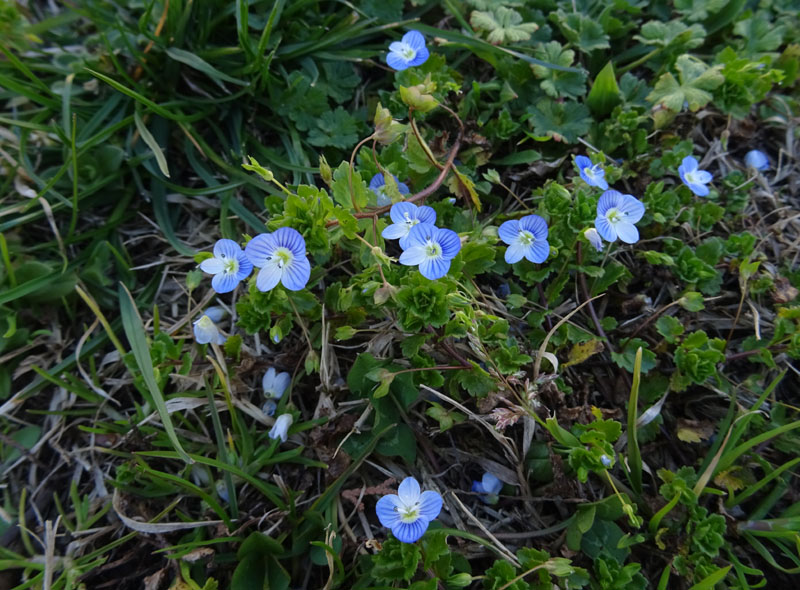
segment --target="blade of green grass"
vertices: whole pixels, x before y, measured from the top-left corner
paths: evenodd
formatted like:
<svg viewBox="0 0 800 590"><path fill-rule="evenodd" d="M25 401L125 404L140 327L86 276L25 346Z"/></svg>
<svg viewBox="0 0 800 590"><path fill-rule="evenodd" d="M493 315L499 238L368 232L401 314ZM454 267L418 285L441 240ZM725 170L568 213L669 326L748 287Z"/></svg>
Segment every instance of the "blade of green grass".
<svg viewBox="0 0 800 590"><path fill-rule="evenodd" d="M182 447L175 431L162 393L156 381L148 345L146 339L143 323L139 314L132 296L126 287L120 283L119 290L120 312L124 330L128 339L137 364L155 405L167 435L173 447L180 458L189 464L194 462Z"/></svg>

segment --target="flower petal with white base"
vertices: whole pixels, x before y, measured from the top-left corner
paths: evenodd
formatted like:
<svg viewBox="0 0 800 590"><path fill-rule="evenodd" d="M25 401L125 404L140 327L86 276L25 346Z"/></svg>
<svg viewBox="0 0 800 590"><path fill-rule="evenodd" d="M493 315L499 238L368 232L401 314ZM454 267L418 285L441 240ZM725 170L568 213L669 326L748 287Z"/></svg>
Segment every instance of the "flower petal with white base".
<svg viewBox="0 0 800 590"><path fill-rule="evenodd" d="M710 183L713 177L708 171L698 169L698 162L693 156L686 156L683 160L678 169L679 175L683 183L697 196L707 196L709 193L709 188L705 185Z"/></svg>
<svg viewBox="0 0 800 590"><path fill-rule="evenodd" d="M399 262L404 265L411 266L419 265L420 274L431 280L440 278L447 274L452 260L457 254L461 247L461 240L453 230L438 228L428 223L422 223L412 227L407 237L407 247L400 257Z"/></svg>
<svg viewBox="0 0 800 590"><path fill-rule="evenodd" d="M253 238L247 245L245 249L245 254L252 264L261 269L256 278L256 285L259 291L265 292L271 290L280 282L283 286L292 291L298 291L304 288L309 280L311 267L306 254L306 246L303 237L297 230L287 227L283 227L270 234L261 234Z"/></svg>
<svg viewBox="0 0 800 590"><path fill-rule="evenodd" d="M399 246L405 250L408 246L408 237L409 233L413 227L421 223L433 224L436 220L436 213L431 207L425 206L417 206L412 203L404 202L399 202L392 205L389 214L393 224L386 227L382 233L382 237L386 239L399 239Z"/></svg>
<svg viewBox="0 0 800 590"><path fill-rule="evenodd" d="M424 63L429 58L429 52L425 44L425 38L421 33L415 30L410 30L403 36L401 41L392 42L389 47L389 53L387 56L387 64L396 70L404 70L410 67L418 66Z"/></svg>
<svg viewBox="0 0 800 590"><path fill-rule="evenodd" d="M631 244L639 240L638 230L634 225L644 216L645 208L640 201L631 195L625 195L615 190L608 190L601 195L597 207L597 214L595 225L598 233L605 241L614 242L619 238L623 242Z"/></svg>
<svg viewBox="0 0 800 590"><path fill-rule="evenodd" d="M229 239L219 239L213 249L213 257L202 261L200 265L201 270L209 274L213 274L212 287L217 293L226 293L234 290L240 281L247 277L252 270L253 266L237 243Z"/></svg>
<svg viewBox="0 0 800 590"><path fill-rule="evenodd" d="M427 529L430 522L439 516L443 503L441 495L433 491L421 492L419 484L415 478L408 477L403 480L398 488L398 494L389 494L379 499L376 506L376 512L382 525L391 529L395 537L400 541L406 543L413 543L420 539Z"/></svg>
<svg viewBox="0 0 800 590"><path fill-rule="evenodd" d="M517 220L510 220L503 223L498 230L498 234L502 241L509 245L505 254L505 260L510 264L517 262L524 257L534 263L544 262L549 256L550 250L547 240L548 232L547 224L543 218L537 215L529 215Z"/></svg>

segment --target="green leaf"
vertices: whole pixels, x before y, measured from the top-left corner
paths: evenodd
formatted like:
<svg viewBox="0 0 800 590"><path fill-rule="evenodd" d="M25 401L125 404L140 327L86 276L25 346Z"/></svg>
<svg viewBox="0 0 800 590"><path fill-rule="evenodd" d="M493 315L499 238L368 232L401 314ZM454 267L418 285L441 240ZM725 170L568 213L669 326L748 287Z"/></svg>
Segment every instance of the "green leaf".
<svg viewBox="0 0 800 590"><path fill-rule="evenodd" d="M701 25L695 24L688 27L679 20L675 20L667 22L650 21L641 26L639 35L634 35L634 39L639 41L646 45L652 45L665 48L670 48L675 51L695 48L701 45L705 39L706 31Z"/></svg>
<svg viewBox="0 0 800 590"><path fill-rule="evenodd" d="M577 98L585 93L586 72L566 72L539 65L534 65L533 70L536 77L542 79L541 86L545 93L554 98ZM552 41L537 48L535 53L537 58L544 61L564 66L571 66L574 60L574 51L564 48L556 41Z"/></svg>
<svg viewBox="0 0 800 590"><path fill-rule="evenodd" d="M437 107L439 103L432 94L424 93L424 85L417 85L408 87L400 86L399 91L401 100L407 105L415 110L426 113Z"/></svg>
<svg viewBox="0 0 800 590"><path fill-rule="evenodd" d="M171 58L187 65L205 74L210 78L219 86L225 90L225 87L221 81L225 81L242 86L249 86L247 81L235 78L224 73L218 70L196 55L188 51L178 48L173 47L166 49L167 55Z"/></svg>
<svg viewBox="0 0 800 590"><path fill-rule="evenodd" d="M684 333L685 328L681 322L676 318L672 316L662 316L657 320L656 325L657 330L665 339L669 343L675 343L680 336Z"/></svg>
<svg viewBox="0 0 800 590"><path fill-rule="evenodd" d="M375 448L376 452L388 456L398 456L405 460L410 465L414 463L416 456L416 440L413 432L409 426L404 423L400 423L387 435L381 440Z"/></svg>
<svg viewBox="0 0 800 590"><path fill-rule="evenodd" d="M528 107L528 111L535 135L550 137L557 141L563 141L567 143L575 143L582 136L588 133L592 120L586 106L574 101L557 102L551 99L542 99L533 106Z"/></svg>
<svg viewBox="0 0 800 590"><path fill-rule="evenodd" d="M142 120L137 109L134 113L134 120L136 128L144 141L153 153L160 171L165 177L169 178L170 176L168 166L163 152L161 148Z"/></svg>
<svg viewBox="0 0 800 590"><path fill-rule="evenodd" d="M778 49L782 43L786 30L785 26L773 21L773 17L767 12L761 10L753 16L737 22L734 27L734 34L743 38L744 42L743 50L745 55L752 56L765 52L772 52Z"/></svg>
<svg viewBox="0 0 800 590"><path fill-rule="evenodd" d="M720 582L726 577L732 566L733 565L729 565L718 569L698 583L693 585L689 590L713 590L719 582Z"/></svg>
<svg viewBox="0 0 800 590"><path fill-rule="evenodd" d="M728 3L729 0L675 0L674 5L676 10L682 14L688 21L697 21L707 19L710 15L717 12Z"/></svg>
<svg viewBox="0 0 800 590"><path fill-rule="evenodd" d="M317 121L317 127L311 129L308 135L308 142L318 147L335 147L341 149L351 148L358 140L358 121L342 107L338 107L333 111L326 111Z"/></svg>
<svg viewBox="0 0 800 590"><path fill-rule="evenodd" d="M689 55L682 55L677 59L676 66L680 82L670 73L663 74L657 82L653 91L647 96L647 100L655 104L660 104L671 111L678 112L682 110L686 101L690 110L695 112L710 102L713 97L709 91L714 90L724 82L724 78L721 72L721 66L710 67L697 58Z"/></svg>
<svg viewBox="0 0 800 590"><path fill-rule="evenodd" d="M604 32L603 27L597 20L577 12L566 13L562 10L550 14L550 20L558 24L564 37L571 43L575 45L584 53L588 53L598 49L605 49L610 47L608 35Z"/></svg>
<svg viewBox="0 0 800 590"><path fill-rule="evenodd" d="M179 441L170 417L163 394L157 383L143 324L132 296L125 286L120 283L118 291L122 323L136 362L151 396L167 435L175 451L183 461L190 464L194 462L183 449Z"/></svg>
<svg viewBox="0 0 800 590"><path fill-rule="evenodd" d="M511 42L528 41L532 33L539 29L539 25L535 23L523 23L523 18L517 11L500 5L491 11L473 11L470 16L470 24L476 29L487 32L487 41L496 45Z"/></svg>
<svg viewBox="0 0 800 590"><path fill-rule="evenodd" d="M679 303L681 307L688 311L697 312L704 309L704 299L701 293L691 291L693 292L687 292L680 298Z"/></svg>
<svg viewBox="0 0 800 590"><path fill-rule="evenodd" d="M594 114L604 116L611 112L616 105L620 103L622 99L619 87L617 83L612 62L610 60L597 76L586 100L586 104Z"/></svg>

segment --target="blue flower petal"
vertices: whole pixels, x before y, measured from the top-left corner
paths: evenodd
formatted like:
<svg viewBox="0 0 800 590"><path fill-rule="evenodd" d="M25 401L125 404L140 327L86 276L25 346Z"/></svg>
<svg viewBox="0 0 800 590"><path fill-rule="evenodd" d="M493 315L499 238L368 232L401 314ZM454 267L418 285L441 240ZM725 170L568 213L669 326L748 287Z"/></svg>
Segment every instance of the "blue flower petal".
<svg viewBox="0 0 800 590"><path fill-rule="evenodd" d="M429 240L432 240L435 235L437 228L433 225L429 223L419 223L413 226L406 237L406 245L401 244L401 247L408 248L415 246L425 246Z"/></svg>
<svg viewBox="0 0 800 590"><path fill-rule="evenodd" d="M376 505L376 512L380 522L384 526L391 529L400 522L400 516L397 510L400 501L398 496L394 494L390 494L380 498Z"/></svg>
<svg viewBox="0 0 800 590"><path fill-rule="evenodd" d="M583 155L575 156L575 162L580 171L583 171L584 168L591 168L593 164L592 163L591 159Z"/></svg>
<svg viewBox="0 0 800 590"><path fill-rule="evenodd" d="M429 490L422 493L419 498L420 506L419 516L428 521L432 521L438 517L441 511L443 503L442 496L437 492Z"/></svg>
<svg viewBox="0 0 800 590"><path fill-rule="evenodd" d="M404 224L406 220L406 213L411 220L415 219L417 215L417 206L412 203L404 202L399 202L392 205L389 214L392 221L396 224Z"/></svg>
<svg viewBox="0 0 800 590"><path fill-rule="evenodd" d="M682 171L684 174L692 172L698 169L698 161L694 157L690 156L686 156L682 161L682 163L679 167L679 171Z"/></svg>
<svg viewBox="0 0 800 590"><path fill-rule="evenodd" d="M505 252L504 259L508 264L513 264L521 260L525 255L528 249L526 246L524 246L518 242L514 242L513 244L509 245Z"/></svg>
<svg viewBox="0 0 800 590"><path fill-rule="evenodd" d="M618 206L619 211L625 214L625 221L632 223L636 223L643 217L645 210L644 204L631 195L623 195L624 198Z"/></svg>
<svg viewBox="0 0 800 590"><path fill-rule="evenodd" d="M413 477L410 476L403 479L403 480L398 487L398 495L400 502L406 505L411 505L417 502L420 496L420 486L417 480Z"/></svg>
<svg viewBox="0 0 800 590"><path fill-rule="evenodd" d="M598 202L597 209L597 216L604 216L611 208L619 208L625 200L620 192L612 189L613 190L608 190L602 194Z"/></svg>
<svg viewBox="0 0 800 590"><path fill-rule="evenodd" d="M517 240L519 236L519 220L510 220L503 223L498 230L498 235L503 242L509 245L514 244Z"/></svg>
<svg viewBox="0 0 800 590"><path fill-rule="evenodd" d="M245 247L245 254L248 260L256 267L263 267L271 256L277 246L272 234L259 234L252 239Z"/></svg>
<svg viewBox="0 0 800 590"><path fill-rule="evenodd" d="M377 193L379 188L385 185L385 181L381 173L376 173L372 178L369 185L370 190Z"/></svg>
<svg viewBox="0 0 800 590"><path fill-rule="evenodd" d="M549 243L545 240L536 240L528 249L525 255L528 260L535 263L542 263L546 261L550 253Z"/></svg>
<svg viewBox="0 0 800 590"><path fill-rule="evenodd" d="M275 264L271 264L268 266L264 266L259 272L256 278L256 285L258 290L264 292L270 291L272 289L280 282L281 276L281 271Z"/></svg>
<svg viewBox="0 0 800 590"><path fill-rule="evenodd" d="M415 56L409 63L409 67L414 67L419 66L426 62L429 57L429 51L426 47L422 47L422 48L418 50Z"/></svg>
<svg viewBox="0 0 800 590"><path fill-rule="evenodd" d="M239 269L236 275L237 280L241 281L249 276L253 269L253 265L250 261L246 256L243 251L240 251L237 258L239 265Z"/></svg>
<svg viewBox="0 0 800 590"><path fill-rule="evenodd" d="M686 183L688 187L695 195L700 196L707 196L710 192L707 186L702 184L690 183Z"/></svg>
<svg viewBox="0 0 800 590"><path fill-rule="evenodd" d="M428 206L423 206L417 207L416 215L416 219L421 223L434 224L436 220L436 213L434 209Z"/></svg>
<svg viewBox="0 0 800 590"><path fill-rule="evenodd" d="M453 231L448 229L440 228L435 234L434 239L442 247L442 257L445 259L453 259L461 249L461 241L458 235Z"/></svg>
<svg viewBox="0 0 800 590"><path fill-rule="evenodd" d="M750 150L745 156L744 160L746 165L751 168L762 171L768 170L770 167L769 161L766 154L759 150Z"/></svg>
<svg viewBox="0 0 800 590"><path fill-rule="evenodd" d="M537 240L541 240L546 239L548 232L547 224L543 218L537 215L529 215L519 219L519 229L531 232Z"/></svg>
<svg viewBox="0 0 800 590"><path fill-rule="evenodd" d="M392 68L399 71L403 71L409 67L409 63L402 57L398 53L390 52L386 58L387 64Z"/></svg>
<svg viewBox="0 0 800 590"><path fill-rule="evenodd" d="M446 275L449 270L451 264L450 259L446 260L440 257L438 258L426 258L419 265L420 273L426 278L430 280L436 280Z"/></svg>
<svg viewBox="0 0 800 590"><path fill-rule="evenodd" d="M409 30L402 38L402 42L407 44L412 47L415 51L419 52L421 49L425 48L425 39L423 35L418 31L414 30Z"/></svg>
<svg viewBox="0 0 800 590"><path fill-rule="evenodd" d="M425 250L423 246L411 246L404 251L399 258L399 263L408 266L415 266L421 264L426 258Z"/></svg>
<svg viewBox="0 0 800 590"><path fill-rule="evenodd" d="M694 177L698 183L706 184L712 181L713 175L707 171L703 170L699 170L695 172Z"/></svg>
<svg viewBox="0 0 800 590"><path fill-rule="evenodd" d="M305 254L291 261L288 265L284 267L281 279L282 284L288 289L292 291L298 291L303 289L306 285L310 277L311 266Z"/></svg>
<svg viewBox="0 0 800 590"><path fill-rule="evenodd" d="M306 246L305 241L300 233L292 227L283 227L276 230L273 235L277 244L290 250L295 257L299 257L305 255Z"/></svg>
<svg viewBox="0 0 800 590"><path fill-rule="evenodd" d="M621 222L616 225L616 231L620 240L628 244L632 244L638 241L639 237L638 229L631 223L625 222Z"/></svg>
<svg viewBox="0 0 800 590"><path fill-rule="evenodd" d="M213 276L212 281L212 288L218 293L227 293L233 291L240 281L235 274L225 272L221 272Z"/></svg>
<svg viewBox="0 0 800 590"><path fill-rule="evenodd" d="M218 258L224 256L230 258L236 258L241 251L240 246L233 240L223 238L217 241L213 249L214 256Z"/></svg>
<svg viewBox="0 0 800 590"><path fill-rule="evenodd" d="M211 274L215 274L215 275L224 271L224 263L223 259L214 257L216 258L208 258L202 261L198 267L206 273Z"/></svg>
<svg viewBox="0 0 800 590"><path fill-rule="evenodd" d="M408 227L404 224L396 223L386 227L381 234L384 239L397 239L402 238L407 235L408 231Z"/></svg>
<svg viewBox="0 0 800 590"><path fill-rule="evenodd" d="M493 474L489 472L485 472L482 478L482 486L487 493L492 494L498 494L501 490L503 486L503 482Z"/></svg>
<svg viewBox="0 0 800 590"><path fill-rule="evenodd" d="M595 221L595 226L598 232L603 239L609 242L614 242L617 238L617 232L605 216L598 216Z"/></svg>
<svg viewBox="0 0 800 590"><path fill-rule="evenodd" d="M394 177L397 183L400 194L406 195L410 193L410 189L409 188L405 183L401 182L396 178L398 177ZM435 215L435 210L434 212L434 217Z"/></svg>
<svg viewBox="0 0 800 590"><path fill-rule="evenodd" d="M424 534L428 527L429 522L423 519L419 519L411 523L398 522L395 526L391 527L392 532L397 539L404 543L413 543L420 539Z"/></svg>

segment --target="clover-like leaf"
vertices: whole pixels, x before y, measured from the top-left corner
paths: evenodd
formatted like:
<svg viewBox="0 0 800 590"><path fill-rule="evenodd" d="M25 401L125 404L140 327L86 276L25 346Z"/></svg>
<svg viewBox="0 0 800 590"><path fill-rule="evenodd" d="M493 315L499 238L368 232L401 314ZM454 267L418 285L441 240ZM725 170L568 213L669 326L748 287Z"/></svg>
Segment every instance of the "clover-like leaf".
<svg viewBox="0 0 800 590"><path fill-rule="evenodd" d="M674 5L677 11L681 13L687 20L694 21L705 20L709 15L717 12L728 3L728 0L675 0Z"/></svg>
<svg viewBox="0 0 800 590"><path fill-rule="evenodd" d="M676 68L678 72L678 80L670 73L663 74L657 82L653 91L648 95L647 99L654 104L660 104L671 111L679 112L686 102L691 111L695 112L706 105L714 96L710 93L724 82L724 77L721 72L721 66L710 67L698 59L688 55L681 55L676 62Z"/></svg>
<svg viewBox="0 0 800 590"><path fill-rule="evenodd" d="M522 16L516 11L502 5L490 11L473 11L470 17L470 23L477 29L488 32L487 40L493 44L501 44L507 42L527 41L540 26L535 23L524 23Z"/></svg>
<svg viewBox="0 0 800 590"><path fill-rule="evenodd" d="M575 101L569 101L562 103L557 102L551 99L543 99L527 109L534 128L534 133L538 136L548 136L558 141L573 143L581 136L588 133L591 123L589 112L587 107Z"/></svg>
<svg viewBox="0 0 800 590"><path fill-rule="evenodd" d="M602 25L598 21L580 13L573 12L567 13L562 10L550 14L550 20L556 23L567 40L576 46L585 54L598 49L610 48L609 37L605 32Z"/></svg>
<svg viewBox="0 0 800 590"><path fill-rule="evenodd" d="M585 72L566 72L539 65L533 65L534 75L542 79L541 87L548 95L554 98L564 97L569 98L577 98L585 93L585 86L586 76ZM562 66L571 66L574 60L574 51L563 48L559 42L552 41L537 48L535 55L541 61Z"/></svg>

